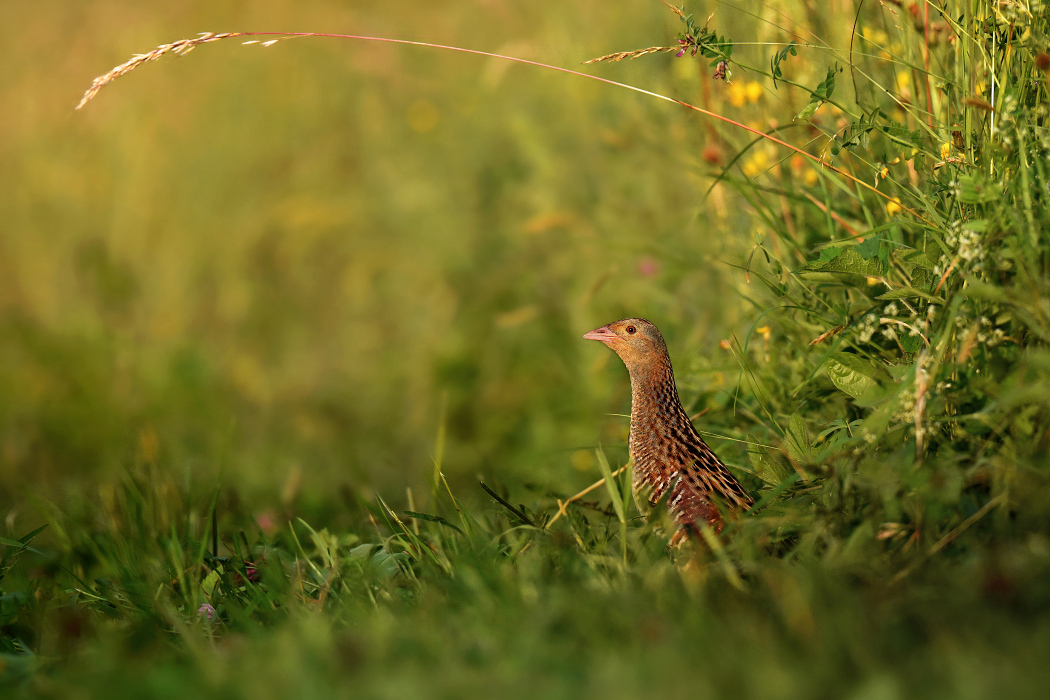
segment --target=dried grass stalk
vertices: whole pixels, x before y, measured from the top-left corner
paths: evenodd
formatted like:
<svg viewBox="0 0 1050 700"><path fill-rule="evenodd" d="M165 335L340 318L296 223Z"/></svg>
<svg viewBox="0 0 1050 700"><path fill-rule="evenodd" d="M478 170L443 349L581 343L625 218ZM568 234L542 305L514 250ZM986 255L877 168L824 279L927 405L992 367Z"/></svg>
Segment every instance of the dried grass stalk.
<svg viewBox="0 0 1050 700"><path fill-rule="evenodd" d="M214 33L206 32L193 39L185 39L161 45L146 54L137 54L124 63L115 67L108 72L94 79L91 86L85 93L75 109L80 109L96 95L105 86L116 79L130 72L143 64L157 59L167 54L185 55L199 45L233 37L246 36L246 32L224 33Z"/></svg>
<svg viewBox="0 0 1050 700"><path fill-rule="evenodd" d="M639 50L615 53L585 61L584 65L600 62L615 62L627 59L634 59L649 54L662 52L677 51L681 47L651 47Z"/></svg>

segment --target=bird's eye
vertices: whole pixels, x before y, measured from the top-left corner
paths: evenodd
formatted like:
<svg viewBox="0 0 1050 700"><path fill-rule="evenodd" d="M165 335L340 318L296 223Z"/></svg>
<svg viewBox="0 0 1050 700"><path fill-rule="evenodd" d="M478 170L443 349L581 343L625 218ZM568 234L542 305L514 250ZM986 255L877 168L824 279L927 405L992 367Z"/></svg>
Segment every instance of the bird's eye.
<svg viewBox="0 0 1050 700"><path fill-rule="evenodd" d="M630 326L629 326L625 329L628 334L632 334L632 335L636 333L636 329L634 325Z"/></svg>

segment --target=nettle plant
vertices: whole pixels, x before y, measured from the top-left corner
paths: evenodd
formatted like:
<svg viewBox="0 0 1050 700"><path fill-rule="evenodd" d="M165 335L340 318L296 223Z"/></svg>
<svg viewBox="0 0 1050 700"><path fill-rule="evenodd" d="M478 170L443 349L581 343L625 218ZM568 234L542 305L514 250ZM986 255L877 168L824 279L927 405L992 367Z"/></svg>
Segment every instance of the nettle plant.
<svg viewBox="0 0 1050 700"><path fill-rule="evenodd" d="M802 129L809 139L802 147L755 138L714 176L743 194L766 236L756 244L746 270L765 284L766 323L773 317L783 338L777 358L765 364L741 354L746 375L760 400L777 403L776 381L792 378L791 390L779 392L781 414L797 410L827 428L808 451L786 450L795 462L806 459L829 468L844 456L860 462L876 452L898 450L903 466L913 467L935 456L964 468L969 480L955 480L958 490L974 484L1001 492L1012 471L1011 459L1046 448L1050 358L1042 349L1050 338L1050 287L1047 275L1050 244L1048 94L1048 8L1039 1L1027 3L948 2L945 6L884 4L858 16L848 53L795 37L776 47L765 68L734 61L731 41L695 25L692 16L676 9L688 29L679 38L679 56L701 54L712 59L719 79L735 68L740 81L763 75L766 94L781 100L783 90L802 90L808 101L784 122L772 124L767 134ZM787 169L750 153L769 146L793 166ZM788 447L806 437L787 426L781 433ZM849 397L848 404L826 400L837 391ZM822 75L815 87L805 87L806 74ZM801 174L798 165L809 163L817 172ZM758 468L768 454L751 461Z"/></svg>
<svg viewBox="0 0 1050 700"><path fill-rule="evenodd" d="M1017 494L1024 472L1017 459L1042 453L1048 441L1049 356L1042 350L1050 336L1048 130L1048 16L1044 2L1006 4L949 2L945 6L886 4L858 13L848 52L799 36L781 36L764 68L733 57L733 41L696 22L683 8L673 8L686 28L678 37L678 60L700 55L710 61L712 81L726 80L730 108L769 100L768 127L712 175L745 198L761 237L743 268L765 285L751 335L775 325L781 339L774 352L750 353L750 335L735 353L769 433L750 437L749 454L753 471L765 481L785 485L785 456L804 482L815 469L827 478L817 497L828 515L853 522L867 504L882 503L878 518L911 521L883 523L879 538L916 542L931 500L949 507L929 516L967 517L960 529ZM758 444L771 433L779 435L784 449L776 452ZM807 135L801 146L781 140L799 130ZM806 424L817 424L822 432L811 441ZM600 60L636 58L629 51ZM887 462L895 466L892 478L883 478Z"/></svg>

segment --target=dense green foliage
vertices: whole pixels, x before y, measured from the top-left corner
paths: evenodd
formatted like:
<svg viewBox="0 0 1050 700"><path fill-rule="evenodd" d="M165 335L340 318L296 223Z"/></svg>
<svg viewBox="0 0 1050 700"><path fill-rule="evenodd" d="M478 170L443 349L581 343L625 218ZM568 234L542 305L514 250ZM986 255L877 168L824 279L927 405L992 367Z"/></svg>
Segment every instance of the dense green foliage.
<svg viewBox="0 0 1050 700"><path fill-rule="evenodd" d="M488 12L493 45L479 43L475 9L401 7L343 17L306 3L302 12L322 32L344 18L393 36L395 18L423 37L572 66L595 55L668 41L667 50L618 57L594 70L727 116L737 127L581 79L431 52L299 39L271 48L207 45L185 60L139 68L70 121L67 104L0 116L23 139L0 156L21 183L1 194L11 227L0 235L0 490L0 686L5 696L214 697L446 696L567 697L1042 697L1050 679L1050 185L1050 11L1038 0L1026 4L836 5L824 16L788 2L754 16L728 5L684 7L677 17L658 4L615 18L601 4ZM625 314L647 315L666 331L684 401L715 448L756 495L757 507L702 543L668 549L668 523L640 521L617 469L625 458L626 374L607 350L578 341L581 332ZM98 45L172 41L168 27L90 35ZM24 48L40 30L27 14L18 18ZM559 504L597 479L600 487L559 511ZM123 55L96 46L84 55L119 63ZM41 90L4 78L8 96Z"/></svg>

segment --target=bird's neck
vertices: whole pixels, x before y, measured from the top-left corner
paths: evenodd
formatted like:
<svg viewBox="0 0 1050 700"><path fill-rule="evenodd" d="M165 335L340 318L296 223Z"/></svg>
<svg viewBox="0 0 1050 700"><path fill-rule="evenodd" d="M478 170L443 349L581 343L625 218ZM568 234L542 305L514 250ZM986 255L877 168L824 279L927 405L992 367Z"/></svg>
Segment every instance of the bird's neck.
<svg viewBox="0 0 1050 700"><path fill-rule="evenodd" d="M669 358L664 357L644 365L630 368L630 375L632 391L631 432L640 438L644 432L650 434L655 430L661 433L673 426L683 429L691 425L680 402L674 379L673 370Z"/></svg>

